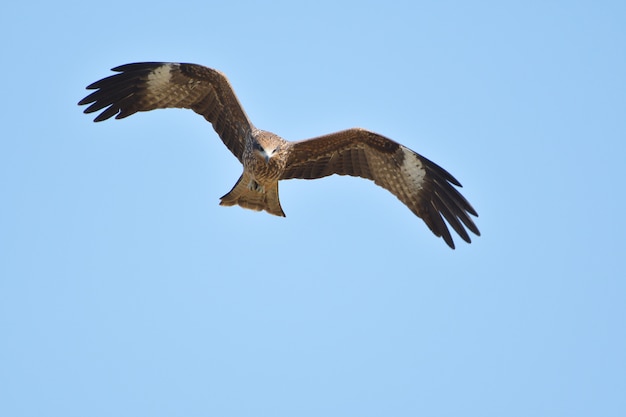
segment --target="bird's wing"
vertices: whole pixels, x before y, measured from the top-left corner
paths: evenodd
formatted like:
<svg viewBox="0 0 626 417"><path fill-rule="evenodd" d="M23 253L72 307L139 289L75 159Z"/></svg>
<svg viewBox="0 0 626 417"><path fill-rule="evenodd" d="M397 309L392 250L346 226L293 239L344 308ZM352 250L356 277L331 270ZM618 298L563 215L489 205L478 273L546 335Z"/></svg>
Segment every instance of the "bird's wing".
<svg viewBox="0 0 626 417"><path fill-rule="evenodd" d="M287 159L286 168L281 179L315 179L335 174L356 176L372 180L378 185L388 190L404 203L411 211L422 219L436 236L442 237L450 247L454 249L454 243L444 219L449 223L464 241L471 242L466 228L477 235L481 234L469 215L478 216L475 210L454 186L462 187L460 183L450 174L438 165L398 143L375 133L362 129L355 128L311 139L291 143Z"/></svg>
<svg viewBox="0 0 626 417"><path fill-rule="evenodd" d="M97 122L113 117L119 119L129 116L139 111L147 111L163 108L188 108L203 116L207 121L211 122L215 130L228 148L241 162L246 134L251 131L252 126L227 79L221 72L197 64L144 62L124 65L111 69L119 73L92 83L86 88L96 90L80 101L79 105L91 104L83 112L90 113L105 109L93 120Z"/></svg>

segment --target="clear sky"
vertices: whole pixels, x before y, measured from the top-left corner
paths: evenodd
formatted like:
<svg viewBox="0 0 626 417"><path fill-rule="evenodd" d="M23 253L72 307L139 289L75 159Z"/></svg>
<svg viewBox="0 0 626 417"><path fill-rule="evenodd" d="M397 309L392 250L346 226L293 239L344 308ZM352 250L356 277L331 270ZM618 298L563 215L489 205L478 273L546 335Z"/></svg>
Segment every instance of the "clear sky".
<svg viewBox="0 0 626 417"><path fill-rule="evenodd" d="M4 2L0 9L2 96L0 107L0 416L10 417L265 416L625 416L626 412L626 234L624 187L626 176L626 4L622 1L450 1L178 2L99 1ZM225 71L254 124L294 141L358 125L386 135L442 165L464 184L463 193L480 213L477 223L483 235L467 245L458 238L453 252L392 195L368 181L346 177L281 182L281 202L287 218L217 204L239 177L242 169L205 120L188 110L163 110L96 124L75 104L88 92L83 88L121 64L143 60L195 62Z"/></svg>

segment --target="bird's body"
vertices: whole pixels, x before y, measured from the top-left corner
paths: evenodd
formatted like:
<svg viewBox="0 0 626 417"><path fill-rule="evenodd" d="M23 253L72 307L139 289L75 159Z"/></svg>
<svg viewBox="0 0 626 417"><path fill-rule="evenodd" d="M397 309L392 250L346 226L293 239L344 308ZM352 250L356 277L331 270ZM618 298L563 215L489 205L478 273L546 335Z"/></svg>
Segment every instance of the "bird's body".
<svg viewBox="0 0 626 417"><path fill-rule="evenodd" d="M274 215L286 217L280 205L278 194L278 182L285 171L286 163L286 156L289 149L289 142L270 132L253 128L245 141L242 162L244 172L231 191L221 198L220 204L226 206L238 205L242 207L254 210L264 210Z"/></svg>
<svg viewBox="0 0 626 417"><path fill-rule="evenodd" d="M251 123L237 99L226 77L218 71L196 64L162 63L151 62L125 65L112 69L120 73L95 82L86 88L96 90L78 103L91 104L84 112L89 113L104 109L94 120L101 121L112 117L123 118L140 111L175 107L192 109L210 122L224 143L243 165L243 173L231 191L221 198L221 205L229 206L236 205L258 211L263 210L278 216L285 216L279 201L278 181L292 178L315 179L335 174L355 176L369 179L392 193L406 205L413 213L422 218L434 234L442 237L452 249L454 244L444 218L465 241L471 242L465 227L476 234L481 235L469 215L477 216L476 212L454 186L460 186L459 182L443 168L406 147L383 136L364 129L354 128L298 142L287 141L273 133L258 129Z"/></svg>

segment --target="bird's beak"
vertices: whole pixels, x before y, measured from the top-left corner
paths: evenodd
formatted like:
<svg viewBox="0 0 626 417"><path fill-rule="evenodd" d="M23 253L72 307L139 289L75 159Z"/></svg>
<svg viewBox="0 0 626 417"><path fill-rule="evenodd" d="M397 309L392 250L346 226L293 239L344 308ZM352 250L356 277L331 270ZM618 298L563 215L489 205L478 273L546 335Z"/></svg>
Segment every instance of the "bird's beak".
<svg viewBox="0 0 626 417"><path fill-rule="evenodd" d="M259 153L263 158L265 160L266 164L270 162L269 161L273 153L271 153L264 149L262 149Z"/></svg>

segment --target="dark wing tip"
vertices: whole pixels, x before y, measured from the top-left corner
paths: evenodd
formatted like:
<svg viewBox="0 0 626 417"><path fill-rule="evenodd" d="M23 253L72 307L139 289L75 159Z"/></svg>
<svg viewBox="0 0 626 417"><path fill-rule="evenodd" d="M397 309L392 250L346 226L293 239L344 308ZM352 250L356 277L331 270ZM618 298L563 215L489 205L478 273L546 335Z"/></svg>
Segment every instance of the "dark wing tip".
<svg viewBox="0 0 626 417"><path fill-rule="evenodd" d="M445 179L448 182L453 184L458 187L462 187L461 183L451 174L446 170L437 164L425 157L421 155L418 156L422 161L429 169L430 171L438 177Z"/></svg>
<svg viewBox="0 0 626 417"><path fill-rule="evenodd" d="M91 113L104 109L93 121L98 122L109 119L114 116L118 119L126 117L140 110L136 101L131 98L137 95L141 90L147 75L159 67L168 63L160 62L142 62L121 65L113 68L111 70L118 73L101 79L90 84L85 88L88 90L95 90L78 102L78 105L90 105L84 111L85 115Z"/></svg>
<svg viewBox="0 0 626 417"><path fill-rule="evenodd" d="M424 200L419 209L419 214L433 233L437 236L442 237L448 246L454 250L455 246L448 228L448 224L466 243L472 243L468 230L480 237L480 232L471 216L479 217L477 212L456 187L462 187L459 181L454 178L450 173L433 162L419 155L426 171L425 183L423 188L420 192Z"/></svg>
<svg viewBox="0 0 626 417"><path fill-rule="evenodd" d="M167 65L172 64L167 62L159 62L153 61L155 62L141 62L125 64L117 66L111 69L111 71L118 72L143 71L146 70L152 70L158 67L163 65Z"/></svg>

